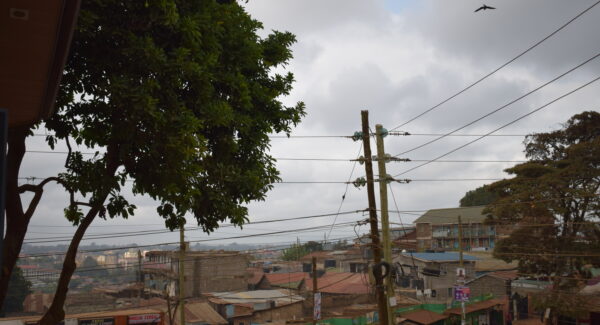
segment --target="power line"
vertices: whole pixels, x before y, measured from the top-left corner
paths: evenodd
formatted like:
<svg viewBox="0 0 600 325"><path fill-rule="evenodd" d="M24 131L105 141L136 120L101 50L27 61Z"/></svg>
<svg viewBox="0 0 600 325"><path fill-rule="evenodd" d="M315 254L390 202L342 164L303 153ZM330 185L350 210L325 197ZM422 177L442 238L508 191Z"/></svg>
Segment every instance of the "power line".
<svg viewBox="0 0 600 325"><path fill-rule="evenodd" d="M525 137L529 135L527 134L494 134L496 135L491 135L489 136L498 137ZM410 133L407 135L418 136L440 136L445 135L447 134L441 133ZM463 137L473 137L482 136L479 134L457 134L453 133L446 136Z"/></svg>
<svg viewBox="0 0 600 325"><path fill-rule="evenodd" d="M363 147L362 141L361 143L358 152L357 156L357 160L354 161L348 180L348 182L350 182L352 178L355 169ZM338 213L339 214L345 200L349 187L350 184L348 183L345 188L344 193L340 202L338 209ZM337 220L338 215L337 216L336 215L329 231L325 238L326 242L329 237Z"/></svg>
<svg viewBox="0 0 600 325"><path fill-rule="evenodd" d="M488 135L496 132L504 128L517 122L526 117L531 115L568 96L578 91L599 80L600 77L597 77L592 80L562 95L541 106L536 109L517 118L479 137L467 143L445 153L431 160L419 165L412 168L406 170L394 176L395 177L402 175L419 168L429 164L436 160L444 157L465 147L482 139Z"/></svg>
<svg viewBox="0 0 600 325"><path fill-rule="evenodd" d="M323 226L316 226L305 228L300 228L278 231L265 233L245 235L241 235L228 237L211 238L189 241L187 242L192 243L209 242L213 241L224 240L238 239L258 237L275 235L280 234L284 234L292 232L297 232L319 230L325 228L325 229L330 227L328 224ZM156 244L140 245L134 245L122 247L117 249L139 248L144 247L151 247L161 245L175 245L180 242L167 242L165 243ZM338 224L338 226L343 226L354 225L355 222L349 222L345 223ZM99 251L115 250L118 248L112 248L110 249L100 249ZM88 250L87 252L92 252L96 250ZM62 253L59 255L63 255L67 253Z"/></svg>
<svg viewBox="0 0 600 325"><path fill-rule="evenodd" d="M447 102L460 95L481 82L505 67L518 59L545 41L556 34L577 19L597 5L600 1L597 1L586 9L575 16L557 29L516 56L492 71L469 85L465 88L461 90L437 104L419 114L405 122L391 129L391 130L395 130L410 123L424 115L439 107Z"/></svg>
<svg viewBox="0 0 600 325"><path fill-rule="evenodd" d="M408 150L402 152L394 156L396 157L417 150L442 139L452 134L476 123L504 109L521 100L543 88L567 75L600 56L600 53L595 54L595 55L574 67L570 69L549 81L526 93L509 102L506 104L499 107L464 125L436 138L419 145Z"/></svg>
<svg viewBox="0 0 600 325"><path fill-rule="evenodd" d="M78 254L97 253L101 252L123 250L132 249L147 248L160 246L173 245L179 244L179 242L171 243L173 242L162 242L164 243L159 243L143 245L136 245L118 246L105 249L98 249L80 250L77 252ZM44 257L66 255L66 252L52 252L50 253L28 254L19 257L19 259ZM339 240L350 239L354 238L353 236L351 237L345 237L332 239L335 240ZM267 247L265 248L258 248L253 250L267 250L271 249ZM283 243L292 245L296 243L296 241L292 242L283 242ZM252 250L243 250L246 251L254 251ZM309 240L304 242L311 241Z"/></svg>
<svg viewBox="0 0 600 325"><path fill-rule="evenodd" d="M268 223L283 222L317 218L342 215L354 214L362 212L365 210L356 210L354 211L339 212L337 213L316 215L291 218L266 220L251 222L244 224L245 225L263 224ZM139 231L115 233L104 235L98 235L91 237L85 237L81 240L88 240L101 239L125 237L166 233L170 233L173 232L167 229L151 231L143 230L145 231ZM46 239L56 239L56 236L51 238L36 238L23 242L27 244L39 243L54 242ZM201 227L196 227L192 228L187 228L186 231L201 230ZM219 227L234 227L237 225L231 224L226 224ZM70 241L72 237L64 238L64 240L58 240L61 241Z"/></svg>

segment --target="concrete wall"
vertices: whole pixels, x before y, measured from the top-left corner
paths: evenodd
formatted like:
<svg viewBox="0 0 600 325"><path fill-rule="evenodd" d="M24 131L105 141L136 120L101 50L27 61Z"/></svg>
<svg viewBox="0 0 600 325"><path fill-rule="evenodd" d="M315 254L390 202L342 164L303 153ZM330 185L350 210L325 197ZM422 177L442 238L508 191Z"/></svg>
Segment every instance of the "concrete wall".
<svg viewBox="0 0 600 325"><path fill-rule="evenodd" d="M189 274L189 278L186 277L186 285L190 288L194 288L192 292L193 296L199 296L203 293L212 292L237 291L242 291L247 290L247 276L246 269L248 261L246 255L232 255L230 256L223 256L216 258L195 258L193 263L186 263L186 276ZM188 271L188 265L194 271Z"/></svg>
<svg viewBox="0 0 600 325"><path fill-rule="evenodd" d="M303 316L303 311L302 302L299 302L287 305L254 312L251 316L247 316L235 317L232 321L233 325L249 325L252 323L258 323L262 324L270 322L284 321L302 318Z"/></svg>
<svg viewBox="0 0 600 325"><path fill-rule="evenodd" d="M490 276L486 275L474 280L468 284L471 290L471 295L476 296L484 294L492 294L496 297L502 297L506 295L508 282L505 280Z"/></svg>

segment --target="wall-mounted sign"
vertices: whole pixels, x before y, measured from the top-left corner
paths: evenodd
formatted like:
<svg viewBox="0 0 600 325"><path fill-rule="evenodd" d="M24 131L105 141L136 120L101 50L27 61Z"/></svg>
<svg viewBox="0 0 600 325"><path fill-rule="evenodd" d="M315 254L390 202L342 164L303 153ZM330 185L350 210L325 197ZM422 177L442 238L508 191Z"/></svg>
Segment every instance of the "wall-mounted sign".
<svg viewBox="0 0 600 325"><path fill-rule="evenodd" d="M114 318L101 318L97 319L85 319L79 320L79 325L114 325Z"/></svg>
<svg viewBox="0 0 600 325"><path fill-rule="evenodd" d="M156 324L160 322L160 314L156 313L157 314L149 314L137 315L129 316L128 319L128 324L141 324L154 323Z"/></svg>

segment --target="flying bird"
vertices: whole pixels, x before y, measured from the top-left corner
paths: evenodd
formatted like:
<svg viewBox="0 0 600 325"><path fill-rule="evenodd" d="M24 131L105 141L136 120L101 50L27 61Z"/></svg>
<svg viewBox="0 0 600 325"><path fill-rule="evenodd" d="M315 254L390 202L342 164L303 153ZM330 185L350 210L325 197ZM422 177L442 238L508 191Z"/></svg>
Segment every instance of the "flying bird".
<svg viewBox="0 0 600 325"><path fill-rule="evenodd" d="M491 7L484 4L485 5L483 5L479 8L474 11L475 12L477 12L481 10L493 9L497 9L495 7Z"/></svg>

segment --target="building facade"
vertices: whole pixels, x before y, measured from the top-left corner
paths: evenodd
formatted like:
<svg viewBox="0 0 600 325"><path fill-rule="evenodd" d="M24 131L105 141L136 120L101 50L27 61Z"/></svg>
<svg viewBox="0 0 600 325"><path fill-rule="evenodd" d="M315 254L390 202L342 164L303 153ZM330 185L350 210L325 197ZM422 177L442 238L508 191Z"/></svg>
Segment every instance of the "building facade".
<svg viewBox="0 0 600 325"><path fill-rule="evenodd" d="M203 293L247 290L247 282L249 275L246 270L248 265L248 256L239 252L209 251L186 251L184 260L185 292L186 297L200 297ZM179 275L179 251L151 251L146 253L142 271L144 279L145 288L147 292L160 295L166 290L172 295L176 294L177 287L176 283Z"/></svg>
<svg viewBox="0 0 600 325"><path fill-rule="evenodd" d="M462 230L462 246L464 250L492 250L495 246L497 241L510 235L510 231L509 227L505 227L486 224L487 215L483 213L485 206L477 206L475 207L468 207L445 209L433 209L428 211L414 222L416 225L416 233L417 251L423 251L432 250L436 251L455 250L459 250L459 228L458 217L461 216Z"/></svg>

